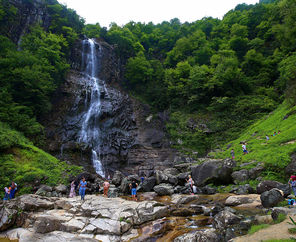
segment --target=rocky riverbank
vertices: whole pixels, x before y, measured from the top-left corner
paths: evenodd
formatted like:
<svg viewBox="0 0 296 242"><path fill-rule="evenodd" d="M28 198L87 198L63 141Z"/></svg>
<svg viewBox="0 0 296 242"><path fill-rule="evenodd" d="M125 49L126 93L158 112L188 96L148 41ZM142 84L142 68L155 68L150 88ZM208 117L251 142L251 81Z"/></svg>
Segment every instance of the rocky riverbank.
<svg viewBox="0 0 296 242"><path fill-rule="evenodd" d="M260 195L255 194L249 195L218 194L212 195L187 195L175 194L171 196L159 196L153 192L139 194L139 202L130 201L127 197L119 198L106 198L101 195L87 195L85 201L81 201L79 197L72 198L58 197L47 197L30 194L21 196L0 205L0 237L21 242L34 241L38 242L61 241L135 241L172 241L227 241L238 236L245 234L252 224L268 219L272 220L271 215L266 215L268 209L263 209L260 202ZM279 211L287 214L296 213L296 209L285 208ZM278 209L274 207L271 211Z"/></svg>

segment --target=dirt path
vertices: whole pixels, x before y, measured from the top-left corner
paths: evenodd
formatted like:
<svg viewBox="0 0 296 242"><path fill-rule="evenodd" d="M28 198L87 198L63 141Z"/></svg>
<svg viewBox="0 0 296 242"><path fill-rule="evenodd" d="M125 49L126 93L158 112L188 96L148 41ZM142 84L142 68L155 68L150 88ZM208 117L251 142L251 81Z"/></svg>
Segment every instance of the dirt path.
<svg viewBox="0 0 296 242"><path fill-rule="evenodd" d="M296 239L296 235L293 235L288 232L288 228L296 227L293 225L288 224L288 222L290 222L289 216L287 216L288 218L282 222L278 224L272 225L269 227L265 229L260 230L257 232L251 235L242 236L237 238L233 239L233 242L259 242L271 239L288 239L292 237ZM292 215L294 216L290 216L295 220L296 220L296 215Z"/></svg>

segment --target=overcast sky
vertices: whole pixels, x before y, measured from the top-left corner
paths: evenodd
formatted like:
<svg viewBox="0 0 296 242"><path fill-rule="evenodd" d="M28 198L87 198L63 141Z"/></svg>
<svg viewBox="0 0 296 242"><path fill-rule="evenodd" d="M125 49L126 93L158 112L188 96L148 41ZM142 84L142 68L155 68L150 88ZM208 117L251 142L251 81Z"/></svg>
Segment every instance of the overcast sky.
<svg viewBox="0 0 296 242"><path fill-rule="evenodd" d="M179 18L181 22L186 22L184 21L192 22L207 16L222 18L225 13L234 8L237 4L241 3L254 4L260 1L258 0L59 0L59 2L66 5L70 8L75 9L78 14L86 20L86 23L98 23L102 26L108 27L111 22L115 22L119 25L123 25L131 21L147 23L151 21L156 24L165 20L167 21L174 18Z"/></svg>

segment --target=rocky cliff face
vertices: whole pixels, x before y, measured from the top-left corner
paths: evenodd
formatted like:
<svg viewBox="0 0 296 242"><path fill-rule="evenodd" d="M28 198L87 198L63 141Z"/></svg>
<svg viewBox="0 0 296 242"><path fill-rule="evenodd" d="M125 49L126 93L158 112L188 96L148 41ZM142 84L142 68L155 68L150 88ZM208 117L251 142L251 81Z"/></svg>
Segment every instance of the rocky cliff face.
<svg viewBox="0 0 296 242"><path fill-rule="evenodd" d="M100 141L99 156L107 175L118 169L126 173L141 173L142 171L148 175L155 169L161 169L169 166L173 163L176 153L173 149L169 148L169 142L165 133L165 122L169 115L165 113L152 114L149 106L145 105L130 97L119 87L119 66L113 52L112 47L103 42L96 44L96 49L101 48L100 60L98 63L98 78L105 81L100 91L101 102L100 113L97 127ZM52 113L43 121L45 128L47 140L47 145L46 149L51 153L61 159L69 161L72 163L82 165L88 170L92 170L91 153L91 144L79 142L79 138L85 107L89 101L89 96L92 88L89 84L89 80L82 73L86 64L81 57L84 53L81 42L76 44L72 54L72 69L69 74L65 83L59 90L55 96Z"/></svg>
<svg viewBox="0 0 296 242"><path fill-rule="evenodd" d="M50 25L50 16L48 13L45 1L43 0L26 1L22 0L9 0L8 2L17 9L16 14L13 19L13 21L11 21L6 25L1 28L0 33L7 36L11 38L14 43L19 43L21 36L27 33L30 27L31 26L37 23L39 23L43 28L47 30Z"/></svg>

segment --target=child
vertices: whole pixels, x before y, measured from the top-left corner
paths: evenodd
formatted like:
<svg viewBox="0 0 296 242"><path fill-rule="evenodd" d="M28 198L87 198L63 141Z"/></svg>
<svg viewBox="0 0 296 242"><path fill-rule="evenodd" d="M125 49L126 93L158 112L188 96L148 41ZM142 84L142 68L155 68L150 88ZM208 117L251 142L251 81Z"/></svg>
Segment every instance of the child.
<svg viewBox="0 0 296 242"><path fill-rule="evenodd" d="M296 196L296 176L292 175L289 180L288 183L289 184L291 185L293 191L295 196Z"/></svg>
<svg viewBox="0 0 296 242"><path fill-rule="evenodd" d="M10 198L10 190L6 187L4 188L5 192L5 195L3 200L9 200Z"/></svg>
<svg viewBox="0 0 296 242"><path fill-rule="evenodd" d="M233 161L235 158L235 156L234 149L231 150L231 155Z"/></svg>

